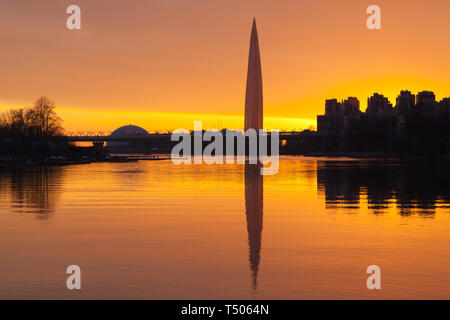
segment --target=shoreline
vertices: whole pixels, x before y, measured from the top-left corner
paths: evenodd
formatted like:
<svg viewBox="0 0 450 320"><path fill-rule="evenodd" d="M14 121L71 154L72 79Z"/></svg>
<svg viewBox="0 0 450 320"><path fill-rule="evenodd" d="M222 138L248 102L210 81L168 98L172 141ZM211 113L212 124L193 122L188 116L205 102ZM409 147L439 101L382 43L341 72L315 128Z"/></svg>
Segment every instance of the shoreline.
<svg viewBox="0 0 450 320"><path fill-rule="evenodd" d="M144 161L150 161L167 160L171 158L165 157L153 156L131 155L125 155L121 156L115 155L113 156L106 156L102 158L85 157L81 159L76 159L61 157L53 157L45 159L35 159L12 157L8 157L0 158L0 170L3 169L19 168L43 166L57 166L78 165L96 163L103 163L107 162L112 163L122 163Z"/></svg>
<svg viewBox="0 0 450 320"><path fill-rule="evenodd" d="M172 158L166 154L144 155L137 154L133 155L109 155L102 157L83 157L80 159L75 159L68 157L54 156L43 159L35 159L16 157L0 157L0 170L4 169L21 168L44 166L57 166L78 165L96 163L125 163L143 161L156 161L169 160ZM280 157L286 156L312 158L317 158L325 160L328 158L342 161L362 161L366 160L371 161L393 161L403 163L411 163L426 162L430 163L439 162L450 161L450 155L426 156L399 155L380 152L310 152L303 154L280 154Z"/></svg>
<svg viewBox="0 0 450 320"><path fill-rule="evenodd" d="M450 155L405 155L393 154L381 152L310 152L302 155L306 157L327 158L350 158L358 161L359 160L390 161L397 161L402 163L419 162L435 162L450 161Z"/></svg>

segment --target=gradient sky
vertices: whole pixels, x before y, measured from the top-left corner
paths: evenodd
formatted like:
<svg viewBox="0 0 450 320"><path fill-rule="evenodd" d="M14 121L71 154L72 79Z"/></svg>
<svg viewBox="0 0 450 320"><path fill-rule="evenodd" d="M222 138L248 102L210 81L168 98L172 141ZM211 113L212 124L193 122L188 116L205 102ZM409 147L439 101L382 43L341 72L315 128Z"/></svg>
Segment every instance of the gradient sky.
<svg viewBox="0 0 450 320"><path fill-rule="evenodd" d="M2 0L0 4L0 71L0 111L29 105L42 94L54 100L68 130L111 130L119 126L132 123L151 131L193 127L193 120L203 120L204 127L243 127L244 101L249 41L252 18L256 16L259 34L263 73L265 128L302 129L315 124L316 115L324 112L324 100L328 98L344 99L348 96L358 96L365 111L368 96L375 92L385 94L393 103L400 90L409 89L415 93L424 89L436 91L438 100L450 94L450 18L450 2L446 0L419 0L297 0L293 1L239 0L159 0L137 1L113 0L52 0L44 1ZM80 5L82 12L82 29L71 31L66 28L66 7L72 4ZM366 26L366 7L377 3L381 8L382 30L369 31Z"/></svg>

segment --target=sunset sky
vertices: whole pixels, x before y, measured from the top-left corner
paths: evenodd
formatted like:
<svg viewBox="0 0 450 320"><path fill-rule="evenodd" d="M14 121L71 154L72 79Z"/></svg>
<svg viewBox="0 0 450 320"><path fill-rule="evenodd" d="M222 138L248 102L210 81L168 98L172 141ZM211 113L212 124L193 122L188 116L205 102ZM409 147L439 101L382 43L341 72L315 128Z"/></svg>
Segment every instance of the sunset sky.
<svg viewBox="0 0 450 320"><path fill-rule="evenodd" d="M204 128L217 127L243 128L244 100L249 42L252 18L256 17L259 34L263 74L265 127L284 129L305 128L316 124L315 116L324 112L324 100L328 98L342 99L351 96L358 96L365 111L368 96L375 92L385 94L393 103L400 90L408 89L415 93L421 90L434 90L439 100L450 95L450 2L446 0L297 0L293 1L239 0L159 0L137 1L113 0L50 0L46 1L2 0L0 4L0 71L0 111L29 105L43 94L54 100L67 130L111 130L126 124L136 124L150 131L193 127L193 120L203 120ZM82 30L66 29L66 8L72 4L80 5L82 12ZM366 26L366 8L372 4L380 5L382 30L368 30Z"/></svg>

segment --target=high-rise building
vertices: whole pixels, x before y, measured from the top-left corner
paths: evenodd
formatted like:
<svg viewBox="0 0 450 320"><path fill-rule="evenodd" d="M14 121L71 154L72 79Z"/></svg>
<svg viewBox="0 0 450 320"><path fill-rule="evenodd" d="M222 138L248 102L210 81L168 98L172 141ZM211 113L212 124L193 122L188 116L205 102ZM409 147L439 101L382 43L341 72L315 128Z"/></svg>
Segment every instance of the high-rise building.
<svg viewBox="0 0 450 320"><path fill-rule="evenodd" d="M443 98L439 103L439 113L442 114L449 115L450 113L450 98Z"/></svg>
<svg viewBox="0 0 450 320"><path fill-rule="evenodd" d="M250 129L254 129L256 130L263 129L263 97L262 80L261 63L258 38L256 23L255 19L254 19L251 33L249 55L245 104L245 130Z"/></svg>
<svg viewBox="0 0 450 320"><path fill-rule="evenodd" d="M342 112L342 105L336 100L338 99L329 99L325 101L325 114L328 115L334 115L338 114Z"/></svg>
<svg viewBox="0 0 450 320"><path fill-rule="evenodd" d="M391 116L393 108L392 105L386 97L377 93L374 93L374 95L368 99L366 114L369 116L373 115L384 116Z"/></svg>
<svg viewBox="0 0 450 320"><path fill-rule="evenodd" d="M345 106L347 106L347 109L352 110L356 107L359 108L359 102L355 97L356 101L349 97L350 101L344 101L340 102L336 99L329 99L325 101L325 115L317 116L317 127L319 132L323 134L330 134L339 135L344 133L344 124L345 120L344 111Z"/></svg>
<svg viewBox="0 0 450 320"><path fill-rule="evenodd" d="M357 124L360 119L361 115L360 108L360 104L359 100L355 97L348 97L347 100L343 100L342 103L344 116L343 119L344 124L343 125L343 129L344 133L347 133L353 130L353 129Z"/></svg>
<svg viewBox="0 0 450 320"><path fill-rule="evenodd" d="M434 104L436 101L434 92L430 91L422 91L417 94L416 105L420 106L421 105Z"/></svg>
<svg viewBox="0 0 450 320"><path fill-rule="evenodd" d="M415 95L414 95L409 91L405 90L400 92L400 95L397 96L396 101L395 113L398 115L402 115L406 114L411 111L412 111L415 105Z"/></svg>
<svg viewBox="0 0 450 320"><path fill-rule="evenodd" d="M437 113L437 104L434 92L428 91L422 91L417 94L416 101L416 106L419 111L429 116L433 116L433 114Z"/></svg>
<svg viewBox="0 0 450 320"><path fill-rule="evenodd" d="M360 104L359 100L355 97L348 97L348 99L342 102L344 114L346 116L352 116L360 113Z"/></svg>

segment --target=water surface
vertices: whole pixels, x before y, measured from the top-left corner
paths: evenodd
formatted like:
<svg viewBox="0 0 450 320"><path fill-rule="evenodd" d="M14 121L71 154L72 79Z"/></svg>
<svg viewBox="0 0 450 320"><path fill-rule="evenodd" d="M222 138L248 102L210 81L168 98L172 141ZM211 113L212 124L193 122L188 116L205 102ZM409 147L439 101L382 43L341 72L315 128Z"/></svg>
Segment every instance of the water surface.
<svg viewBox="0 0 450 320"><path fill-rule="evenodd" d="M281 159L279 173L274 176L259 176L259 167L239 165L175 165L170 161L142 161L135 163L99 163L61 167L32 168L24 171L2 171L0 175L0 298L135 298L158 299L252 299L431 298L450 298L450 172L441 166L429 165L401 165L395 162L359 161L290 157ZM82 291L66 290L66 267L73 264L80 265L82 272ZM382 272L382 290L367 290L366 285L366 267L373 264L380 265Z"/></svg>

